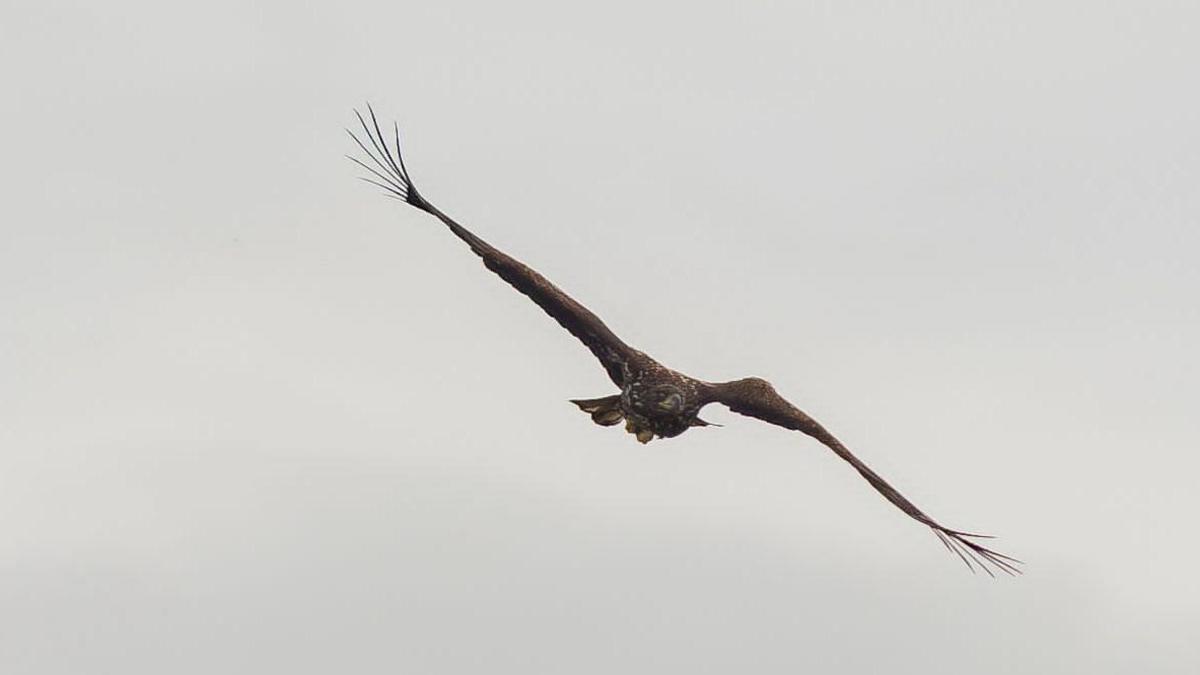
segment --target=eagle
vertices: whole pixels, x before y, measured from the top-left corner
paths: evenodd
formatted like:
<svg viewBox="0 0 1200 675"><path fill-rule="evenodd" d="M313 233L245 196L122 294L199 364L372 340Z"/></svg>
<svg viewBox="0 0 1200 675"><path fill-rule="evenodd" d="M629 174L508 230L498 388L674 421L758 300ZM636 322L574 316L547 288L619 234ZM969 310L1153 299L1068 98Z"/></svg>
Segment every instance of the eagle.
<svg viewBox="0 0 1200 675"><path fill-rule="evenodd" d="M366 157L346 156L369 174L358 178L382 189L384 193L438 219L482 260L484 266L531 300L591 351L620 392L602 397L570 400L601 427L625 423L625 430L644 444L656 438L673 438L694 427L716 426L698 417L702 408L716 402L737 413L808 435L823 444L851 466L889 502L930 529L947 549L958 556L970 570L980 569L994 577L994 570L1013 575L1020 573L1021 561L993 550L974 540L992 537L948 528L931 518L861 460L821 424L780 395L768 381L755 376L726 382L709 382L675 371L621 340L599 317L530 267L489 244L425 199L412 182L402 155L398 124L394 122L390 139L384 134L372 107L368 103L366 116L354 109L362 136L347 127L346 131Z"/></svg>

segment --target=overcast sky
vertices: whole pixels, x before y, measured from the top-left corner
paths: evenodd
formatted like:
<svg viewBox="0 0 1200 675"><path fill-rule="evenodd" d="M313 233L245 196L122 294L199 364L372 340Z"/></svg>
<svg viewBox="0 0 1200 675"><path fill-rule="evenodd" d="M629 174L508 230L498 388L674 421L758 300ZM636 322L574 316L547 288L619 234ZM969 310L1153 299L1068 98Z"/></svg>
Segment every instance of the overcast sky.
<svg viewBox="0 0 1200 675"><path fill-rule="evenodd" d="M1194 3L931 3L925 10L788 3L325 3L39 3L7 0L0 11L0 148L0 671L7 673L878 673L1198 673L1200 390L1200 11ZM355 180L344 129L365 100L403 126L409 168L426 198L588 304L627 342L703 380L765 376L931 514L951 526L998 535L997 549L1027 561L1025 577L992 581L967 569L828 451L808 438L713 408L705 416L727 425L641 446L618 428L599 428L565 400L614 392L592 355L430 219Z"/></svg>

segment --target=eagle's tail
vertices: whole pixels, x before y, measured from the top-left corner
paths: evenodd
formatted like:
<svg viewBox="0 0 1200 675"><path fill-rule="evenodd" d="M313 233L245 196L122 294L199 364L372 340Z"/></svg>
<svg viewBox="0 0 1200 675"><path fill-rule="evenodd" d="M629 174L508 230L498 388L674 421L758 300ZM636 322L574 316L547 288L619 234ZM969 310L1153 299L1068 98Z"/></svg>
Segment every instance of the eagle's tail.
<svg viewBox="0 0 1200 675"><path fill-rule="evenodd" d="M350 128L346 130L358 146L370 159L374 166L354 157L347 155L349 159L370 173L374 177L359 177L364 181L383 189L387 196L398 199L427 212L432 212L432 206L421 197L408 174L401 152L398 124L394 123L394 153L388 145L388 141L382 132L373 109L368 102L367 107L370 123L358 110L354 110L368 143L364 143Z"/></svg>
<svg viewBox="0 0 1200 675"><path fill-rule="evenodd" d="M620 395L612 395L606 397L591 399L572 399L571 402L578 406L583 411L590 414L595 423L602 426L610 426L618 423L623 419L624 414L620 407Z"/></svg>

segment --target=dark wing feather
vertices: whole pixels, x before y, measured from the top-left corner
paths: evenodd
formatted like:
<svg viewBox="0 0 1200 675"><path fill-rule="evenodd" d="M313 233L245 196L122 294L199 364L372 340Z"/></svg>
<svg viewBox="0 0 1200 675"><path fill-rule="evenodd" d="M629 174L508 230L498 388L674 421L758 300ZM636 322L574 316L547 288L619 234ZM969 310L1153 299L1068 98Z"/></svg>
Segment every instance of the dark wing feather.
<svg viewBox="0 0 1200 675"><path fill-rule="evenodd" d="M401 200L438 218L482 259L484 265L529 298L586 346L599 360L614 383L623 387L623 364L638 353L623 342L593 313L534 270L484 241L440 211L421 196L412 183L401 155L398 128L394 126L394 154L378 124L375 114L368 104L369 120L356 111L366 143L352 131L346 130L369 159L369 163L353 157L349 158L372 175L363 180L383 189L387 195Z"/></svg>
<svg viewBox="0 0 1200 675"><path fill-rule="evenodd" d="M835 437L817 422L779 395L769 383L756 377L712 386L712 401L723 403L735 412L762 420L781 427L802 432L818 440L851 465L885 498L909 516L931 528L946 547L960 557L973 572L976 565L991 575L990 566L1010 574L1020 574L1020 561L991 550L970 539L975 538L990 538L985 535L973 534L946 528L927 515L853 454Z"/></svg>

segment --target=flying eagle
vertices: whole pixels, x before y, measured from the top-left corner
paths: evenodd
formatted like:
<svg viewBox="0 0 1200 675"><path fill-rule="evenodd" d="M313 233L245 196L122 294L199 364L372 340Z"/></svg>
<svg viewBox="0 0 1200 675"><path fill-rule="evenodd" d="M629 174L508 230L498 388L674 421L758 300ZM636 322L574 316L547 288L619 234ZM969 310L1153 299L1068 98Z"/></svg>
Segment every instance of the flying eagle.
<svg viewBox="0 0 1200 675"><path fill-rule="evenodd" d="M426 200L413 185L401 154L398 124L393 124L393 148L382 131L372 108L367 105L369 120L355 110L365 141L346 129L370 162L348 157L371 175L360 179L383 189L385 193L439 219L478 256L488 268L535 303L586 346L599 361L620 392L605 397L571 400L598 425L611 426L624 421L626 430L640 442L675 437L696 426L711 426L697 415L709 403L722 403L734 412L759 419L815 438L852 466L871 486L907 515L929 527L942 543L973 571L976 566L993 576L992 568L1011 574L1019 574L1021 561L994 551L971 539L989 537L946 528L927 515L859 459L818 422L783 398L767 381L754 377L727 382L705 382L667 368L646 354L626 344L594 314L534 270L479 238Z"/></svg>

